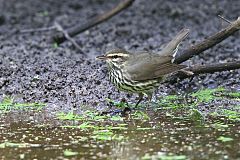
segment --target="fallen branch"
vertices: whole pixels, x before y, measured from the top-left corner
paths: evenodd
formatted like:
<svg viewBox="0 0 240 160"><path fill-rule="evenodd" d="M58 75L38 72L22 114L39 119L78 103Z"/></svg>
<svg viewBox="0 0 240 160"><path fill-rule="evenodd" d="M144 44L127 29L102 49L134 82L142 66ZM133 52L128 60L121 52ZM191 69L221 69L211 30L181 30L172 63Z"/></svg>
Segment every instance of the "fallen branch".
<svg viewBox="0 0 240 160"><path fill-rule="evenodd" d="M238 69L240 69L240 61L236 61L234 62L220 63L208 65L204 65L194 66L188 69L191 71L195 74L210 73L225 71L233 70Z"/></svg>
<svg viewBox="0 0 240 160"><path fill-rule="evenodd" d="M116 6L116 7L109 11L92 19L86 23L82 25L83 24L79 24L73 27L66 30L67 33L72 37L82 32L83 32L88 29L109 19L118 13L131 5L134 1L135 0L125 0L121 2ZM59 34L58 34L53 37L52 36L52 41L53 41L59 44L63 43L66 39L65 35L61 33Z"/></svg>
<svg viewBox="0 0 240 160"><path fill-rule="evenodd" d="M240 29L240 17L237 17L239 18L235 21L230 23L230 25L224 29L211 36L210 36L201 42L182 51L183 52L178 55L180 56L177 56L174 62L177 63L181 63L191 58L196 55L197 55L210 48L214 46L222 41L232 35L237 31Z"/></svg>
<svg viewBox="0 0 240 160"><path fill-rule="evenodd" d="M165 82L166 83L170 82L174 82L178 79L176 78L183 79L196 76L200 74L207 73L211 73L224 71L228 71L233 70L240 69L240 61L235 61L237 62L218 63L217 64L203 65L198 65L187 68L186 71L190 71L194 73L193 75L189 74L187 74L184 72L178 72L175 74L168 77L167 78Z"/></svg>

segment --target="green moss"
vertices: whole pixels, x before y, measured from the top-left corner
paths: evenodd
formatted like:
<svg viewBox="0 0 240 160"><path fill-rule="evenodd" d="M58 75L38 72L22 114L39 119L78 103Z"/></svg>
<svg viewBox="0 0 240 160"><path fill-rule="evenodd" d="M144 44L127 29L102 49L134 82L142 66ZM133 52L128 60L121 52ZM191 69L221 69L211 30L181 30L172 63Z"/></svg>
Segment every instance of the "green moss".
<svg viewBox="0 0 240 160"><path fill-rule="evenodd" d="M198 101L203 102L207 102L211 101L216 97L212 94L216 92L216 90L212 89L202 89L204 90L200 90L192 94L192 96L198 99Z"/></svg>
<svg viewBox="0 0 240 160"><path fill-rule="evenodd" d="M170 155L163 154L159 154L150 156L149 153L147 153L140 159L143 160L150 160L154 159L165 160L184 160L188 158L184 155L178 155L168 154Z"/></svg>
<svg viewBox="0 0 240 160"><path fill-rule="evenodd" d="M196 99L200 102L209 102L217 98L219 96L214 95L218 92L226 92L226 89L225 89L221 87L214 89L203 89L191 94L193 97L198 98Z"/></svg>
<svg viewBox="0 0 240 160"><path fill-rule="evenodd" d="M229 127L229 125L221 123L214 123L210 125L212 127L216 129L221 129L222 130Z"/></svg>
<svg viewBox="0 0 240 160"><path fill-rule="evenodd" d="M114 100L107 98L106 97L106 101L107 101L111 104L118 108L124 108L128 106L126 102L121 102L123 101L119 102L115 102Z"/></svg>
<svg viewBox="0 0 240 160"><path fill-rule="evenodd" d="M59 47L58 45L59 44L55 42L54 44L53 42L53 48L55 48L55 49Z"/></svg>
<svg viewBox="0 0 240 160"><path fill-rule="evenodd" d="M113 133L112 130L98 130L94 131L92 136L90 136L94 139L104 141L114 140L119 141L123 140L124 138L122 135L116 134Z"/></svg>
<svg viewBox="0 0 240 160"><path fill-rule="evenodd" d="M240 92L232 92L228 94L230 95L229 96L233 97L234 98L240 98Z"/></svg>
<svg viewBox="0 0 240 160"><path fill-rule="evenodd" d="M199 122L203 122L205 119L205 115L204 117L203 113L196 109L191 109L190 111L189 118L190 120Z"/></svg>
<svg viewBox="0 0 240 160"><path fill-rule="evenodd" d="M110 120L113 121L123 121L123 117L118 116L120 115L117 115L110 117Z"/></svg>
<svg viewBox="0 0 240 160"><path fill-rule="evenodd" d="M49 15L49 13L46 9L45 11L39 12L38 15L42 17L45 17Z"/></svg>
<svg viewBox="0 0 240 160"><path fill-rule="evenodd" d="M39 144L35 144L25 143L21 143L7 142L2 142L4 143L0 143L0 148L27 148L34 147L38 147L41 145Z"/></svg>
<svg viewBox="0 0 240 160"><path fill-rule="evenodd" d="M136 119L149 120L150 120L150 118L147 113L140 111L136 111L130 115L133 117L131 118Z"/></svg>
<svg viewBox="0 0 240 160"><path fill-rule="evenodd" d="M123 127L127 125L128 124L118 124L118 126L114 125L113 123L114 121L123 122L123 118L117 115L115 116L104 116L98 115L97 111L94 113L90 111L86 111L88 112L85 112L81 115L76 114L72 112L67 113L63 113L63 112L57 114L57 118L63 120L73 120L78 121L80 122L75 124L77 125L64 125L60 127L67 128L80 129L81 131L85 131L92 136L89 136L95 140L105 141L112 140L121 141L124 137L119 134L117 134L113 133L117 130L126 130L127 128L128 127ZM107 124L110 122L111 126ZM81 123L80 125L78 124Z"/></svg>
<svg viewBox="0 0 240 160"><path fill-rule="evenodd" d="M82 121L80 120L88 121L92 120L97 121L104 121L106 119L111 118L108 116L103 115L103 116L98 114L97 112L85 111L87 112L82 113L84 114L79 115L72 112L65 113L63 112L57 113L57 118L61 120L75 120Z"/></svg>
<svg viewBox="0 0 240 160"><path fill-rule="evenodd" d="M167 95L169 96L165 96L164 99L164 100L168 101L172 101L180 99L179 98L179 96L175 95Z"/></svg>
<svg viewBox="0 0 240 160"><path fill-rule="evenodd" d="M229 119L230 120L236 121L240 121L240 113L237 111L230 110L226 109L225 109L223 110L222 111L222 115Z"/></svg>
<svg viewBox="0 0 240 160"><path fill-rule="evenodd" d="M235 140L234 139L229 137L220 136L220 137L216 139L223 142L227 142Z"/></svg>
<svg viewBox="0 0 240 160"><path fill-rule="evenodd" d="M13 98L9 97L5 97L2 101L1 103L0 101L0 111L4 112L8 112L12 110L40 110L47 104L41 103L17 103L13 101Z"/></svg>
<svg viewBox="0 0 240 160"><path fill-rule="evenodd" d="M160 100L158 103L158 104L161 108L168 109L177 109L186 107L187 106L183 103L179 103L179 100L182 99L180 96L176 95L168 95L166 96L165 96L161 99Z"/></svg>
<svg viewBox="0 0 240 160"><path fill-rule="evenodd" d="M64 150L63 154L65 155L63 156L74 156L80 154L77 152L75 152L71 150Z"/></svg>

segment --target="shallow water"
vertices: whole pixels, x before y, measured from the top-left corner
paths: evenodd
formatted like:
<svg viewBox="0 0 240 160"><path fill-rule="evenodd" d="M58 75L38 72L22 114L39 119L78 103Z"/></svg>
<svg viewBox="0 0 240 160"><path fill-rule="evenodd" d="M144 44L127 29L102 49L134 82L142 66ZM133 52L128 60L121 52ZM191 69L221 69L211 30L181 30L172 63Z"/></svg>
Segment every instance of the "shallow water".
<svg viewBox="0 0 240 160"><path fill-rule="evenodd" d="M40 111L36 113L27 112L23 113L9 113L1 115L0 128L0 146L1 150L0 155L0 159L80 159L171 159L240 159L240 123L233 123L220 118L199 123L185 118L181 118L181 113L174 113L174 116L162 111L155 112L151 111L146 112L142 111L149 117L139 116L136 119L136 114L127 118L109 119L88 120L85 128L82 124L87 120L61 120L57 118L53 118L44 116L44 111Z"/></svg>

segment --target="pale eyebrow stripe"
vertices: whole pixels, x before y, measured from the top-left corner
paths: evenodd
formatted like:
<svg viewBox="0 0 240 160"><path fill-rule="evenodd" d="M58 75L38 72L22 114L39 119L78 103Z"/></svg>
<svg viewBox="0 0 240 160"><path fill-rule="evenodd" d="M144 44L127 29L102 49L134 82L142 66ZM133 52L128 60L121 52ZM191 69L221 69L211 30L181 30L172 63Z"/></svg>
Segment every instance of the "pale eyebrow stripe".
<svg viewBox="0 0 240 160"><path fill-rule="evenodd" d="M128 55L127 54L119 53L114 53L106 55L112 57L113 56L117 56L128 57Z"/></svg>

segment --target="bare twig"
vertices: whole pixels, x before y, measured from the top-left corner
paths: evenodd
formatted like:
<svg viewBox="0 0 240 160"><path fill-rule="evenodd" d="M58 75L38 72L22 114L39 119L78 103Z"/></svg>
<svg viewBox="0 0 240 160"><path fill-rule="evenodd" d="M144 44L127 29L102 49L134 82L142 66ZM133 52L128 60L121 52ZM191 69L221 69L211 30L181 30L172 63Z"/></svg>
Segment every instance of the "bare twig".
<svg viewBox="0 0 240 160"><path fill-rule="evenodd" d="M63 28L59 23L55 22L54 25L59 32L63 33L64 37L68 40L80 51L82 52L80 53L83 53L80 46L78 45L74 39L69 36L68 32L63 29Z"/></svg>
<svg viewBox="0 0 240 160"><path fill-rule="evenodd" d="M56 26L50 26L52 27L41 28L31 29L26 29L18 31L21 33L28 33L37 32L41 32L55 30L56 28Z"/></svg>
<svg viewBox="0 0 240 160"><path fill-rule="evenodd" d="M109 19L118 13L131 5L134 1L135 0L125 0L121 2L116 6L116 7L109 11L92 19L86 23L82 25L83 24L79 24L73 27L66 30L68 34L72 37L82 32L83 32L88 29ZM59 44L65 41L66 40L66 36L65 38L64 34L58 34L51 39Z"/></svg>
<svg viewBox="0 0 240 160"><path fill-rule="evenodd" d="M167 81L166 79L165 83L172 82L176 81L177 78L182 79L183 79L196 76L200 74L208 73L212 73L217 72L226 71L240 69L240 61L235 61L237 62L218 63L217 64L203 65L199 65L193 66L189 68L188 68L185 70L195 73L193 74L187 74L183 72L179 72L167 78Z"/></svg>
<svg viewBox="0 0 240 160"><path fill-rule="evenodd" d="M230 24L232 23L232 22L220 15L217 16L226 22Z"/></svg>
<svg viewBox="0 0 240 160"><path fill-rule="evenodd" d="M176 57L175 62L176 63L181 63L189 59L195 55L197 55L206 50L214 46L222 41L232 35L237 31L240 29L240 17L238 17L238 19L230 24L229 26L213 35L208 37L208 38L197 44L188 48L180 53L179 56Z"/></svg>

